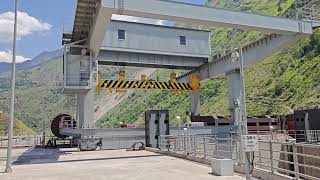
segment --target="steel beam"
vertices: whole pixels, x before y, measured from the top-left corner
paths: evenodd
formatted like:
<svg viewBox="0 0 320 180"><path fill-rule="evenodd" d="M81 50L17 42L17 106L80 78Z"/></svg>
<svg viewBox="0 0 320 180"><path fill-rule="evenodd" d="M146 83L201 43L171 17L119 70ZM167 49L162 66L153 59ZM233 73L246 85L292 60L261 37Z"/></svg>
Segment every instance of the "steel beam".
<svg viewBox="0 0 320 180"><path fill-rule="evenodd" d="M159 68L178 69L191 70L207 62L209 58L207 57L185 57L180 54L164 55L160 54L156 54L156 52L143 53L133 52L126 52L101 49L101 50L97 59L100 64L104 65L127 66L142 67Z"/></svg>
<svg viewBox="0 0 320 180"><path fill-rule="evenodd" d="M242 12L237 12L229 10L214 8L203 6L164 0L102 0L103 6L114 13L132 16L167 20L196 24L201 24L211 26L231 28L257 31L266 33L285 34L290 35L298 33L312 34L312 25L310 22L287 19L285 18L268 16Z"/></svg>
<svg viewBox="0 0 320 180"><path fill-rule="evenodd" d="M112 14L121 14L125 15L149 18L170 20L173 21L214 26L258 31L268 33L292 35L298 34L312 34L312 22L292 20L279 17L273 17L249 13L239 12L202 6L170 1L154 0L101 0L100 4L97 5L96 12L93 17L93 24L90 29L89 38L89 46L93 53L93 57L97 56L100 50L100 47L105 36L107 25L111 18Z"/></svg>
<svg viewBox="0 0 320 180"><path fill-rule="evenodd" d="M100 48L102 44L106 33L107 25L110 21L111 20L112 12L111 12L101 4L100 3L97 7L97 9L93 23L92 27L90 28L89 39L88 37L89 43L89 47L92 53L92 55L94 58L98 56L100 49Z"/></svg>
<svg viewBox="0 0 320 180"><path fill-rule="evenodd" d="M269 57L278 51L298 41L302 37L299 35L294 36L280 35L269 35L264 38L257 41L247 46L243 47L243 52L244 66L248 66L248 65L257 63ZM177 78L178 82L189 82L190 78L189 77L193 74L198 74L200 80L203 80L212 78L216 78L217 76L225 74L227 72L240 68L240 64L239 60L235 60L232 55L231 53L217 59L212 62L202 65L194 70L187 73Z"/></svg>

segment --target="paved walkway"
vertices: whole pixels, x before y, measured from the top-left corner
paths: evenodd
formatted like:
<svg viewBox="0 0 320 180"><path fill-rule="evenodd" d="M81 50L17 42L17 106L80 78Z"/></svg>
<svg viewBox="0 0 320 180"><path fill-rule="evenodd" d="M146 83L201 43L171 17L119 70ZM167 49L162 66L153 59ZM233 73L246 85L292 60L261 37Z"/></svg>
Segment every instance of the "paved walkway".
<svg viewBox="0 0 320 180"><path fill-rule="evenodd" d="M61 154L51 159L30 159L24 158L23 161L17 162L13 165L14 173L10 174L0 173L0 179L3 180L92 180L173 180L210 180L214 179L223 180L231 179L229 180L245 179L239 176L227 177L217 177L210 174L211 170L209 167L180 159L175 158L145 151L133 152L127 152L123 150L117 150L115 151L98 151L88 152L66 151L61 151ZM4 171L4 166L0 166L0 171Z"/></svg>

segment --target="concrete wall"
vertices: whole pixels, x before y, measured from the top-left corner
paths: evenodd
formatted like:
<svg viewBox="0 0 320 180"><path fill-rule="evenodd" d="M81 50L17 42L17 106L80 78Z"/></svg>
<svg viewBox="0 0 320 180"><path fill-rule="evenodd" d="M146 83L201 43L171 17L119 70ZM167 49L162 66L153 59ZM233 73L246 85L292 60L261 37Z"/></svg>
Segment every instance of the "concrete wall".
<svg viewBox="0 0 320 180"><path fill-rule="evenodd" d="M302 173L306 174L310 176L316 177L320 177L320 159L313 158L309 157L304 157L298 156L298 159L299 163L304 164L310 166L316 167L319 169L304 167L300 167L300 173ZM320 157L320 153L319 148L313 147L298 147L298 153L306 154L315 156L319 158Z"/></svg>

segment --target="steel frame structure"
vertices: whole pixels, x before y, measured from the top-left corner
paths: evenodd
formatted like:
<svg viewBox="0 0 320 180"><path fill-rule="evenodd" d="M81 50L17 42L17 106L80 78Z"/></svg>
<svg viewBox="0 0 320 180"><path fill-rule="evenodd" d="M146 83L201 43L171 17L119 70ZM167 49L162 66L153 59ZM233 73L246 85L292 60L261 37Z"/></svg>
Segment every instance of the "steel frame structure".
<svg viewBox="0 0 320 180"><path fill-rule="evenodd" d="M191 81L191 75L197 75L200 80L203 80L226 74L228 81L228 95L231 114L234 116L235 124L241 125L242 113L245 117L245 110L242 109L245 105L243 81L243 73L240 69L247 65L256 63L268 57L277 51L286 47L304 37L312 34L315 26L313 22L305 20L297 20L247 13L196 5L185 3L180 3L169 0L78 0L77 3L73 29L72 34L64 34L63 39L63 43L70 43L84 39L88 39L87 45L93 59L98 56L104 39L106 30L113 14L124 15L180 22L237 29L257 31L270 34L254 43L241 48L234 52L218 58L212 62L204 64L177 79L180 82L187 83ZM94 127L92 119L93 114L91 110L83 111L91 105L93 106L93 93L89 93L83 96L83 102L80 106L80 116L87 119L86 121L89 128ZM199 92L192 92L190 96L192 100L192 110L191 114L197 115L200 111L200 97Z"/></svg>

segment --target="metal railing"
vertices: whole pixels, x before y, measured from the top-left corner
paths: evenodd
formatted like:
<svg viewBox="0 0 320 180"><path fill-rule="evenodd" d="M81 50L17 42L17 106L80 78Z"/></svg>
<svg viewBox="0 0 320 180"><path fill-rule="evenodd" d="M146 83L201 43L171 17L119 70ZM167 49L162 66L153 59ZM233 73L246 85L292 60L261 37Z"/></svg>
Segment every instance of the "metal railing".
<svg viewBox="0 0 320 180"><path fill-rule="evenodd" d="M270 173L283 175L289 178L292 177L298 179L319 179L320 175L320 145L301 143L297 143L293 141L288 142L269 139L265 140L259 136L259 151L251 153L253 166L254 168ZM243 152L239 142L237 136L233 134L226 138L219 138L216 134L212 135L191 135L184 134L172 136L168 135L164 136L160 136L160 149L163 151L168 151L206 159L217 158L225 158L232 159L236 165L244 166Z"/></svg>
<svg viewBox="0 0 320 180"><path fill-rule="evenodd" d="M13 148L31 147L35 146L41 143L41 136L32 135L30 135L25 136L14 136L12 140L13 144ZM0 148L7 148L8 144L8 138L5 136L1 136L0 139Z"/></svg>
<svg viewBox="0 0 320 180"><path fill-rule="evenodd" d="M253 163L255 167L266 170L272 173L276 173L281 174L299 179L319 179L320 175L320 155L315 152L320 150L320 145L306 144L302 143L288 142L266 141L259 141L259 151L254 153L253 152L254 159Z"/></svg>
<svg viewBox="0 0 320 180"><path fill-rule="evenodd" d="M91 82L90 79L90 74L89 72L85 72L88 74L84 75L74 75L66 76L64 77L65 85L67 86L71 86L71 87L75 86L84 87L90 86L96 83L97 82Z"/></svg>
<svg viewBox="0 0 320 180"><path fill-rule="evenodd" d="M303 8L302 19L309 21L308 20L315 22L320 22L320 10L318 9L320 6L319 7L315 6L310 6L312 7L307 7Z"/></svg>
<svg viewBox="0 0 320 180"><path fill-rule="evenodd" d="M304 2L304 6L302 7L301 14L302 19L305 20L315 22L320 22L320 1L318 0L307 0Z"/></svg>
<svg viewBox="0 0 320 180"><path fill-rule="evenodd" d="M303 142L307 143L314 144L320 143L320 130L282 130L268 131L264 131L258 130L260 131L249 131L249 134L257 134L259 138L259 140L264 140L268 141L271 140L281 142L293 142L291 141L300 142L298 143Z"/></svg>
<svg viewBox="0 0 320 180"><path fill-rule="evenodd" d="M218 137L217 135L193 135L181 134L183 135L172 136L168 135L164 136L160 136L159 144L159 148L162 150L172 151L184 154L193 155L206 158L230 158L237 161L237 155L234 150L237 149L238 144L234 138L227 137L225 138Z"/></svg>

